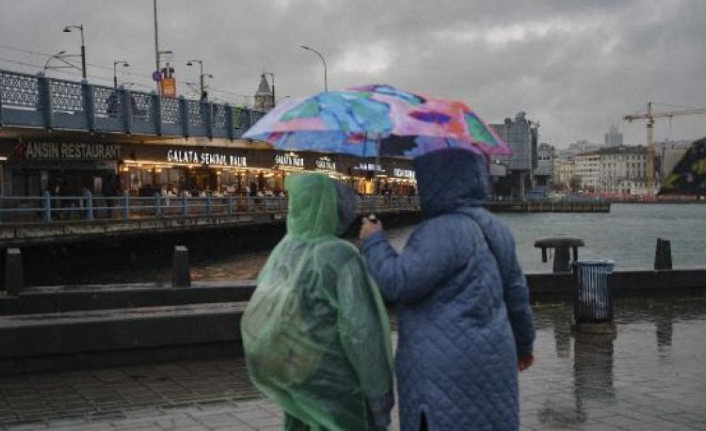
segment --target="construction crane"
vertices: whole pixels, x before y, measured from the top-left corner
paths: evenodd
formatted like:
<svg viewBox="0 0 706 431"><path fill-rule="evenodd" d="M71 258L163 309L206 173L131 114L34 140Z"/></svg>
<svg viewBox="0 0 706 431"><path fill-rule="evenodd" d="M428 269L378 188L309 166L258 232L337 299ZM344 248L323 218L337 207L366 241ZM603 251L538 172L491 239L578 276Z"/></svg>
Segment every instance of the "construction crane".
<svg viewBox="0 0 706 431"><path fill-rule="evenodd" d="M647 184L650 196L654 193L654 180L655 176L654 169L654 132L653 134L654 120L657 118L670 118L677 116L700 114L706 114L706 109L693 109L677 111L657 112L652 112L652 102L648 102L647 109L645 114L629 115L624 116L623 119L632 122L633 120L646 119L647 139Z"/></svg>

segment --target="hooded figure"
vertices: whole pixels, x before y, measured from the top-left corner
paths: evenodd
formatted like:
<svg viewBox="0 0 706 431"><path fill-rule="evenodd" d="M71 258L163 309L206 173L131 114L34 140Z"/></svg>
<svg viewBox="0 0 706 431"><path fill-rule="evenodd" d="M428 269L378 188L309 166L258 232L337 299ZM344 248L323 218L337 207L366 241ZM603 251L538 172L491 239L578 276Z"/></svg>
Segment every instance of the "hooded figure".
<svg viewBox="0 0 706 431"><path fill-rule="evenodd" d="M380 226L365 221L361 231L362 249L370 270L385 298L397 306L399 335L396 360L401 431L418 431L425 420L429 431L486 430L518 430L518 369L531 365L535 332L525 279L517 260L513 236L501 221L481 206L488 186L488 173L483 158L468 150L444 148L414 159L420 204L427 219L414 230L400 255L391 247Z"/></svg>
<svg viewBox="0 0 706 431"><path fill-rule="evenodd" d="M363 259L354 245L337 237L355 218L355 198L348 188L320 174L288 175L285 184L289 197L286 235L272 252L258 277L256 289L242 318L241 328L247 366L250 377L258 389L278 403L285 412L285 430L363 431L383 429L390 421L390 411L393 405L392 360L388 319L379 291L366 269Z"/></svg>

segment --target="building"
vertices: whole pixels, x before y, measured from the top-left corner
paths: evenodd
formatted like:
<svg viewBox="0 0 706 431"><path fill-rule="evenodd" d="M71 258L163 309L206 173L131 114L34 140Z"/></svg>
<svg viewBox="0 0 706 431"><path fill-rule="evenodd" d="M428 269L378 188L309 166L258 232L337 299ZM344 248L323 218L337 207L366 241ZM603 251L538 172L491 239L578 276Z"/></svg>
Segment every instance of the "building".
<svg viewBox="0 0 706 431"><path fill-rule="evenodd" d="M617 195L629 194L634 195L643 195L648 193L647 184L647 151L645 146L619 146L617 147L608 147L592 152L575 155L574 164L575 176L580 183L583 191ZM559 173L562 183L566 185L569 162L562 162L562 167L566 171Z"/></svg>
<svg viewBox="0 0 706 431"><path fill-rule="evenodd" d="M619 132L617 127L613 124L610 128L608 132L604 136L604 145L607 147L614 147L623 146L623 133Z"/></svg>
<svg viewBox="0 0 706 431"><path fill-rule="evenodd" d="M576 179L576 166L574 156L572 156L565 158L554 158L553 170L554 187L563 190L577 191L577 186L581 186Z"/></svg>
<svg viewBox="0 0 706 431"><path fill-rule="evenodd" d="M554 154L555 152L554 147L546 143L542 143L538 147L537 165L533 172L533 175L535 186L540 186L548 188L552 186L554 173Z"/></svg>
<svg viewBox="0 0 706 431"><path fill-rule="evenodd" d="M526 113L521 111L517 113L514 119L506 118L503 124L494 124L490 125L501 138L505 140L513 151L512 156L500 156L494 157L494 162L506 165L508 172L508 176L498 181L496 193L502 195L508 195L515 199L525 200L526 191L533 187L532 171L537 167L538 155L538 124L526 119Z"/></svg>
<svg viewBox="0 0 706 431"><path fill-rule="evenodd" d="M262 74L260 82L257 90L254 97L255 101L254 109L258 111L265 112L271 110L275 105L274 94L266 78L266 74Z"/></svg>

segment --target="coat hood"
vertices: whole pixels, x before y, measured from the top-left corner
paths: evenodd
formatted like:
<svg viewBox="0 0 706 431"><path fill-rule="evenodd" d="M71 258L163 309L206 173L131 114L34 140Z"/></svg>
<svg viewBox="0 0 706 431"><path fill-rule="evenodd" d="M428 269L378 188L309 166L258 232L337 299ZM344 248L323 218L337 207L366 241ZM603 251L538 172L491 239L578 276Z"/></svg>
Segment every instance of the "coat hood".
<svg viewBox="0 0 706 431"><path fill-rule="evenodd" d="M289 197L287 225L288 233L305 240L311 240L325 236L341 234L347 229L356 217L356 208L355 197L349 187L320 174L295 174L287 176L285 184Z"/></svg>
<svg viewBox="0 0 706 431"><path fill-rule="evenodd" d="M489 181L488 169L483 157L469 150L457 148L449 148L431 152L414 159L413 163L416 173L417 186L422 210L427 217L431 217L463 207L480 205L487 197Z"/></svg>

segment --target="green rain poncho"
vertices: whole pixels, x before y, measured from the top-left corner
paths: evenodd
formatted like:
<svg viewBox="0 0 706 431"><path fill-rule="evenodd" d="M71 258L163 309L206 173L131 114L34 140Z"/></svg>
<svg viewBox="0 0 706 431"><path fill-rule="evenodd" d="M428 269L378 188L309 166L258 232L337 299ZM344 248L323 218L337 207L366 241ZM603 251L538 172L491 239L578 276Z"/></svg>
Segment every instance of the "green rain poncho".
<svg viewBox="0 0 706 431"><path fill-rule="evenodd" d="M241 327L247 367L251 379L259 390L277 402L285 412L285 429L348 431L378 430L389 423L389 411L393 405L392 382L393 371L388 320L380 294L355 246L337 237L354 217L353 196L327 177L316 174L289 175L284 183L289 195L287 234L275 248L258 276L256 289L242 318Z"/></svg>

